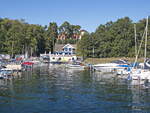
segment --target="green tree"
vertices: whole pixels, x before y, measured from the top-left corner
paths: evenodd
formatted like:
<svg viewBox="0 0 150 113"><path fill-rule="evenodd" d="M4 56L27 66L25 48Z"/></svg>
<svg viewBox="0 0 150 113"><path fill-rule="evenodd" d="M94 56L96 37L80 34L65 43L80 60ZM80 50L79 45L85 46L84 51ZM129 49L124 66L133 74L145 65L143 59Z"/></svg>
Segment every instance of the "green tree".
<svg viewBox="0 0 150 113"><path fill-rule="evenodd" d="M66 21L59 27L59 34L65 34L67 39L71 38L73 33L73 29L71 24L70 26L70 23Z"/></svg>
<svg viewBox="0 0 150 113"><path fill-rule="evenodd" d="M109 22L104 25L100 25L94 34L96 46L95 45L96 55L98 57L117 57L128 56L128 54L131 48L135 45L134 42L134 38L133 25L131 20L127 17L124 18L120 19L119 19L115 22Z"/></svg>
<svg viewBox="0 0 150 113"><path fill-rule="evenodd" d="M81 40L78 41L77 46L77 53L78 55L83 57L83 59L88 58L86 57L91 57L92 56L93 44L91 35L88 33L84 34L84 35Z"/></svg>
<svg viewBox="0 0 150 113"><path fill-rule="evenodd" d="M50 23L47 31L47 35L46 44L46 48L47 50L52 52L53 53L54 52L54 48L58 35L58 27L56 23L55 22L51 22L53 23Z"/></svg>

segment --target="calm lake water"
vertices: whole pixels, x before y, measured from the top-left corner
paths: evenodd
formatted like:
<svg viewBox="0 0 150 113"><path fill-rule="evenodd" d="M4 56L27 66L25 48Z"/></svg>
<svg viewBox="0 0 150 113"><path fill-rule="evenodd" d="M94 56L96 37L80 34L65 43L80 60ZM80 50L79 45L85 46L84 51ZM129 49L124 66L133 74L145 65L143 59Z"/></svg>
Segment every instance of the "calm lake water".
<svg viewBox="0 0 150 113"><path fill-rule="evenodd" d="M12 80L3 81L5 80L0 80L0 113L146 113L150 112L150 88L145 88L141 86L133 86L123 80L120 80L110 74L92 73L88 71L67 70L60 67L55 68L55 66L49 68L45 66L35 68L33 71L22 72L22 75Z"/></svg>

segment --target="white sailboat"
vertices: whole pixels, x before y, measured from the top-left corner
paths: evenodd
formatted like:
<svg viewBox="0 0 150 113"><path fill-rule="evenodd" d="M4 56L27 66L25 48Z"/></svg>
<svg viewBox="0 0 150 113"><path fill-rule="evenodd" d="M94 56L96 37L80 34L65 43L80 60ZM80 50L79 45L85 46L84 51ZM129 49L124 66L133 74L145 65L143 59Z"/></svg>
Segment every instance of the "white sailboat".
<svg viewBox="0 0 150 113"><path fill-rule="evenodd" d="M145 68L145 64L143 67L143 68L138 69L134 67L132 68L130 73L129 74L128 79L135 80L143 81L147 80L150 81L150 70L146 69ZM142 40L138 51L135 59L135 64L137 62L138 56L139 55L143 40L144 40L144 36L145 38L145 54L144 63L147 61L147 56L146 58L147 52L147 39L148 25L148 18L147 18L145 30L143 34ZM140 84L143 84L145 82L140 82Z"/></svg>

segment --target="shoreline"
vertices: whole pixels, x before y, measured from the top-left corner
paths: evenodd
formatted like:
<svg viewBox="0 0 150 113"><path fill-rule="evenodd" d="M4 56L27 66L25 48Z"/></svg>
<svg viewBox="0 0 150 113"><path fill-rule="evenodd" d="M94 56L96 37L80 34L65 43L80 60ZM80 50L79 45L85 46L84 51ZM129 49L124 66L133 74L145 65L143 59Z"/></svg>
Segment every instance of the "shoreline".
<svg viewBox="0 0 150 113"><path fill-rule="evenodd" d="M132 62L136 61L135 60L135 58L123 57L112 57L110 58L88 58L83 61L84 63L89 64L93 64L106 63L112 62L112 61L121 59L126 60L131 63ZM138 58L138 61L136 62L143 62L144 60L144 58Z"/></svg>

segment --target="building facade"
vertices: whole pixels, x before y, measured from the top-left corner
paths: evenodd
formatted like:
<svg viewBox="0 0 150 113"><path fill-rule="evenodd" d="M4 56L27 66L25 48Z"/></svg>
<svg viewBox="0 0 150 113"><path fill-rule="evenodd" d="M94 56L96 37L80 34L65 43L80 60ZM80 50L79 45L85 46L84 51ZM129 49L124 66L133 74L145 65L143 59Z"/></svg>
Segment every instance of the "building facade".
<svg viewBox="0 0 150 113"><path fill-rule="evenodd" d="M49 59L49 62L71 62L77 60L77 56L75 54L76 49L76 45L74 44L56 44L54 50L55 51L52 55L51 53L47 54L41 54L41 57L44 59L45 58Z"/></svg>

